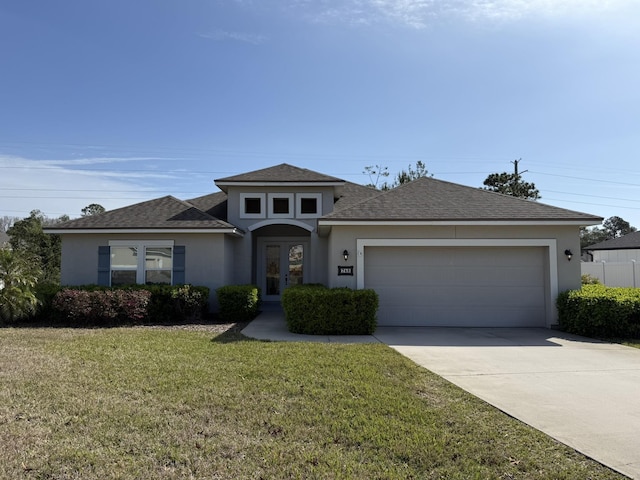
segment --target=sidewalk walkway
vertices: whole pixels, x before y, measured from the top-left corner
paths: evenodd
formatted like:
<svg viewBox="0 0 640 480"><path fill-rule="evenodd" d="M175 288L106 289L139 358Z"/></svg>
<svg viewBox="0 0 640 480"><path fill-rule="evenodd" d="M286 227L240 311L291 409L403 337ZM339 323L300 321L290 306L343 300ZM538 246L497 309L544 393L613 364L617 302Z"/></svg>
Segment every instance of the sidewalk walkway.
<svg viewBox="0 0 640 480"><path fill-rule="evenodd" d="M330 336L294 334L288 331L281 306L278 304L271 304L267 303L262 305L262 312L248 326L243 329L241 333L248 337L262 340L283 341L315 342L332 343L379 343L381 342L371 335Z"/></svg>

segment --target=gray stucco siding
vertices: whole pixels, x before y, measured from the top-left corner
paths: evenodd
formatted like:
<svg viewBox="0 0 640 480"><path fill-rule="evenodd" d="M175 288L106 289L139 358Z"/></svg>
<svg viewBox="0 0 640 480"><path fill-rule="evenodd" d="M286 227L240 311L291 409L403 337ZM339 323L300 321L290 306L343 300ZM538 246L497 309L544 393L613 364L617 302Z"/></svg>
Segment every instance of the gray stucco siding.
<svg viewBox="0 0 640 480"><path fill-rule="evenodd" d="M364 272L358 272L358 268L365 269L366 247L358 251L358 241L378 239L391 245L400 244L406 240L409 244L422 242L426 244L432 242L438 246L458 245L456 248L472 250L482 254L480 246L493 245L506 249L517 246L542 247L544 252L542 268L544 272L545 282L545 302L547 306L547 326L556 323L555 295L563 290L580 288L580 261L567 261L564 251L569 248L574 254L579 251L579 233L578 226L556 225L529 225L521 226L497 225L481 226L465 225L409 226L377 225L351 226L333 225L329 237L328 260L327 266L329 286L339 287L359 288L358 279L362 282ZM354 276L338 276L338 265L348 265L354 268ZM346 249L350 252L349 260L345 262L341 253Z"/></svg>
<svg viewBox="0 0 640 480"><path fill-rule="evenodd" d="M211 309L217 311L217 302L215 291L218 287L234 283L233 255L237 240L222 234L209 234L62 234L62 250L61 283L65 285L75 285L94 284L98 282L98 247L109 245L109 241L118 240L144 241L149 240L173 240L174 245L185 245L185 283L210 287L211 292L209 300Z"/></svg>
<svg viewBox="0 0 640 480"><path fill-rule="evenodd" d="M580 251L579 240L579 227L563 225L501 226L442 225L434 226L357 226L338 226L334 225L329 236L329 244L327 268L330 286L345 286L356 289L355 271L353 277L338 277L337 272L338 265L346 265L341 254L346 249L351 253L347 264L356 265L357 239L507 239L554 239L557 245L558 285L559 291L580 288L580 261L568 261L564 254L565 249L569 249L575 254Z"/></svg>

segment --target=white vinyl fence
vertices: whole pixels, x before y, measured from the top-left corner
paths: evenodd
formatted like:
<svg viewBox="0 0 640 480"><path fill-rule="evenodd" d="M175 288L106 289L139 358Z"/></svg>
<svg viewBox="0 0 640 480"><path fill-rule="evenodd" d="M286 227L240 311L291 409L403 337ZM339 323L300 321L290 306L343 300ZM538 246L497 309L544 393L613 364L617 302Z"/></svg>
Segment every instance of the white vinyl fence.
<svg viewBox="0 0 640 480"><path fill-rule="evenodd" d="M624 262L581 262L581 272L583 275L587 274L593 277L598 278L601 283L608 286L617 287L633 287L640 288L640 265L637 265L635 260Z"/></svg>

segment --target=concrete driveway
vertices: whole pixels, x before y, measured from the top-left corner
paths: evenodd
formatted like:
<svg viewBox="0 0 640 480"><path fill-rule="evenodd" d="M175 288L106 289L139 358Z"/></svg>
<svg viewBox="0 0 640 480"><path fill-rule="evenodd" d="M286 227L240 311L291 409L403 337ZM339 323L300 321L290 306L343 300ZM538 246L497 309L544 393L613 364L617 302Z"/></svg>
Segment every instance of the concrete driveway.
<svg viewBox="0 0 640 480"><path fill-rule="evenodd" d="M640 350L545 329L506 328L423 328L379 327L373 336L426 368L511 415L604 464L630 477L640 479Z"/></svg>

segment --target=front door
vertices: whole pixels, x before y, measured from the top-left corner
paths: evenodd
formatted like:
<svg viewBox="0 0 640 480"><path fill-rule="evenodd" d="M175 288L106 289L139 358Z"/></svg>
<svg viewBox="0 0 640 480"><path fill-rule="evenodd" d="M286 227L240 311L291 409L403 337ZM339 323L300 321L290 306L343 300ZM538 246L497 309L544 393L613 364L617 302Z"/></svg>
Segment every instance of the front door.
<svg viewBox="0 0 640 480"><path fill-rule="evenodd" d="M308 243L303 241L270 241L264 238L260 251L262 260L259 273L263 297L264 301L279 301L282 293L288 286L304 284L305 270Z"/></svg>

